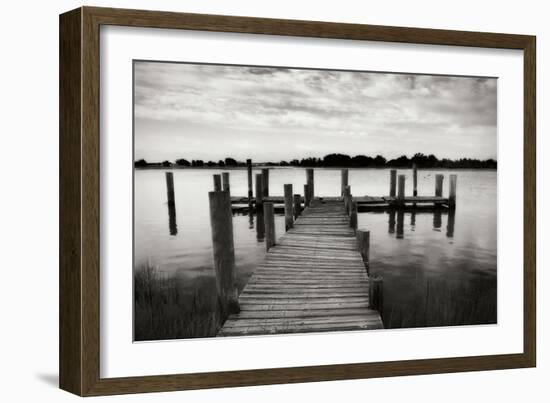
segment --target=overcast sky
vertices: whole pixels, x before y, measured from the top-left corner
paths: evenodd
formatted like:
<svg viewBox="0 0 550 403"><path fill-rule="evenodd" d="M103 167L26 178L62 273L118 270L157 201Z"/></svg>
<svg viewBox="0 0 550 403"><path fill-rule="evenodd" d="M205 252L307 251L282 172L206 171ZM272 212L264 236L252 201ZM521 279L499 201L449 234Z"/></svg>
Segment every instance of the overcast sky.
<svg viewBox="0 0 550 403"><path fill-rule="evenodd" d="M497 128L497 79L355 72L144 62L135 62L135 159L144 158L149 161L172 160L177 158L217 160L230 156L239 160L250 158L257 162L288 160L307 157L321 157L329 153L361 154L373 156L380 154L389 159L405 154L410 157L417 152L450 158L496 158Z"/></svg>

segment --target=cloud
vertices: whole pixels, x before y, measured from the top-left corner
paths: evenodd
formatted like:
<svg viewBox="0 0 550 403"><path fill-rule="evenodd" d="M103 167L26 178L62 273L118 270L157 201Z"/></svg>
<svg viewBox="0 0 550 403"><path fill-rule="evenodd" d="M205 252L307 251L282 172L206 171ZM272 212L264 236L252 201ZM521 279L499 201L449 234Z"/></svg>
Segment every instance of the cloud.
<svg viewBox="0 0 550 403"><path fill-rule="evenodd" d="M134 92L136 128L136 150L141 149L147 159L147 149L161 150L163 142L167 142L166 130L155 130L155 126L164 128L171 127L170 142L176 133L188 139L200 135L200 142L206 150L211 141L206 133L218 132L237 136L248 145L272 135L293 142L295 148L303 148L302 141L317 145L319 141L328 142L321 148L352 154L361 142L367 144L365 149L375 149L389 157L417 152L432 152L440 156L490 158L496 157L497 79L360 72L174 63L136 62ZM274 159L287 159L288 147L273 148ZM301 143L292 139L299 134Z"/></svg>

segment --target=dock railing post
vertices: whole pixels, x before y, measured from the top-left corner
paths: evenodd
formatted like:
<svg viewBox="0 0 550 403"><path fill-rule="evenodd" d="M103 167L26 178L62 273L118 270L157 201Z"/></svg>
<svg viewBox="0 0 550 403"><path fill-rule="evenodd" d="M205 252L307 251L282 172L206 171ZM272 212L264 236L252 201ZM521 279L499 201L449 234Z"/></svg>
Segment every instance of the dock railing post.
<svg viewBox="0 0 550 403"><path fill-rule="evenodd" d="M451 176L450 174L449 193L449 207L454 209L456 206L456 192L457 180L457 176L456 174L452 174Z"/></svg>
<svg viewBox="0 0 550 403"><path fill-rule="evenodd" d="M304 208L309 206L310 205L310 201L309 186L306 184L304 184Z"/></svg>
<svg viewBox="0 0 550 403"><path fill-rule="evenodd" d="M391 197L395 197L396 195L396 178L397 172L395 169L391 169L393 170L390 170L390 189L389 196Z"/></svg>
<svg viewBox="0 0 550 403"><path fill-rule="evenodd" d="M443 185L444 175L442 174L436 174L435 181L436 179L435 186L435 196L438 197L442 197L443 191Z"/></svg>
<svg viewBox="0 0 550 403"><path fill-rule="evenodd" d="M255 205L256 211L258 214L258 210L262 208L263 193L262 178L262 174L256 174L255 179L256 194L255 195Z"/></svg>
<svg viewBox="0 0 550 403"><path fill-rule="evenodd" d="M378 275L374 275L369 278L369 308L376 310L382 314L383 308L383 278Z"/></svg>
<svg viewBox="0 0 550 403"><path fill-rule="evenodd" d="M295 220L300 216L301 212L301 195L299 194L294 194L293 199L294 205L293 210L294 216L294 220Z"/></svg>
<svg viewBox="0 0 550 403"><path fill-rule="evenodd" d="M397 199L399 204L404 204L405 194L405 182L406 176L404 175L399 175L398 178L398 190Z"/></svg>
<svg viewBox="0 0 550 403"><path fill-rule="evenodd" d="M236 285L235 255L234 248L231 202L229 193L225 191L214 191L209 193L210 217L213 248L214 265L216 277L216 284L219 300L225 312L229 314L239 312L238 293Z"/></svg>
<svg viewBox="0 0 550 403"><path fill-rule="evenodd" d="M249 205L250 203L251 205L251 200L253 196L253 192L252 173L252 162L251 158L246 160L247 172L248 192Z"/></svg>
<svg viewBox="0 0 550 403"><path fill-rule="evenodd" d="M348 186L349 174L349 170L347 169L342 169L341 172L341 196L343 196L344 195L345 187Z"/></svg>
<svg viewBox="0 0 550 403"><path fill-rule="evenodd" d="M344 189L344 205L346 213L346 214L350 215L351 209L350 202L351 204L351 189L349 185L346 185Z"/></svg>
<svg viewBox="0 0 550 403"><path fill-rule="evenodd" d="M175 203L174 188L173 173L171 172L167 172L165 173L167 188L167 201L169 206L172 205L172 207Z"/></svg>
<svg viewBox="0 0 550 403"><path fill-rule="evenodd" d="M287 231L293 227L293 184L284 184L284 201L285 223L285 230Z"/></svg>
<svg viewBox="0 0 550 403"><path fill-rule="evenodd" d="M361 255L368 274L369 272L369 263L370 241L370 231L366 231L358 229L356 231L356 239L358 248Z"/></svg>
<svg viewBox="0 0 550 403"><path fill-rule="evenodd" d="M263 197L268 197L269 195L269 170L268 168L264 168L261 170L262 174L262 193Z"/></svg>
<svg viewBox="0 0 550 403"><path fill-rule="evenodd" d="M315 195L314 188L314 169L312 168L307 168L306 170L307 182L309 194L309 198L310 202L314 199Z"/></svg>
<svg viewBox="0 0 550 403"><path fill-rule="evenodd" d="M357 202L352 199L351 202L351 206L350 223L350 227L354 229L355 230L357 230L358 224L358 209Z"/></svg>
<svg viewBox="0 0 550 403"><path fill-rule="evenodd" d="M412 167L413 173L413 195L414 197L418 196L417 187L417 165L415 164L414 163Z"/></svg>
<svg viewBox="0 0 550 403"><path fill-rule="evenodd" d="M263 205L264 218L265 230L265 235L266 251L270 251L268 250L275 245L275 233L274 210L274 206L272 202L264 202Z"/></svg>
<svg viewBox="0 0 550 403"><path fill-rule="evenodd" d="M222 191L222 187L221 176L220 174L214 174L213 177L213 187L214 191Z"/></svg>
<svg viewBox="0 0 550 403"><path fill-rule="evenodd" d="M230 193L230 181L229 172L223 172L222 175L222 190L227 192Z"/></svg>

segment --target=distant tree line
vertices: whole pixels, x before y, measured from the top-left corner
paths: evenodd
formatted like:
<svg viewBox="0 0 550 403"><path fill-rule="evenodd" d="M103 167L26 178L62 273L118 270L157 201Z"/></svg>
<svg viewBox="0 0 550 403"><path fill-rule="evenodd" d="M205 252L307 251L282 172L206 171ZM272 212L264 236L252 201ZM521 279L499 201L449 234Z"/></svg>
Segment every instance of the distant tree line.
<svg viewBox="0 0 550 403"><path fill-rule="evenodd" d="M271 162L262 163L262 165L271 166L325 167L355 167L360 168L411 167L414 163L419 168L459 168L482 169L497 169L497 161L493 159L481 160L477 159L465 158L453 160L445 158L439 159L433 154L427 155L420 153L416 153L410 158L404 155L397 158L388 160L380 155L374 157L362 155L351 156L344 154L335 153L329 154L321 158L310 157L299 160L295 159L289 161ZM238 161L230 157L217 161L189 160L183 158L177 159L173 162L169 161L157 162L148 162L142 158L134 163L135 167L143 168L146 167L169 167L173 166L190 167L241 167L246 166L246 162Z"/></svg>

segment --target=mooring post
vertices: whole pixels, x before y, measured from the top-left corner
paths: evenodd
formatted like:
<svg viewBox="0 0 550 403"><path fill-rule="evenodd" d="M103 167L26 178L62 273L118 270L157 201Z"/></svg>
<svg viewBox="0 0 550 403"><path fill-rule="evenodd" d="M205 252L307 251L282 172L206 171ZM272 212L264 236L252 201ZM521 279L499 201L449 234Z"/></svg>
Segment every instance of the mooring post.
<svg viewBox="0 0 550 403"><path fill-rule="evenodd" d="M349 170L347 169L342 169L341 172L341 196L343 196L344 195L345 187L348 186L349 172Z"/></svg>
<svg viewBox="0 0 550 403"><path fill-rule="evenodd" d="M363 261L366 266L368 271L369 254L370 248L370 231L358 230L356 232L356 238L359 251L361 254Z"/></svg>
<svg viewBox="0 0 550 403"><path fill-rule="evenodd" d="M258 209L262 209L261 208L263 197L262 178L262 174L256 174L255 179L256 194L255 195L255 205L257 213L258 213Z"/></svg>
<svg viewBox="0 0 550 403"><path fill-rule="evenodd" d="M225 191L214 191L209 193L210 215L214 262L216 278L216 283L219 300L224 310L228 313L238 313L240 310L238 302L238 293L236 285L235 255L234 246L232 218L231 201L229 193Z"/></svg>
<svg viewBox="0 0 550 403"><path fill-rule="evenodd" d="M379 312L383 312L383 278L378 275L374 275L369 278L369 308L376 310Z"/></svg>
<svg viewBox="0 0 550 403"><path fill-rule="evenodd" d="M309 206L310 204L310 199L309 186L306 184L304 184L304 208Z"/></svg>
<svg viewBox="0 0 550 403"><path fill-rule="evenodd" d="M354 229L355 230L357 230L358 222L358 209L357 202L352 199L351 202L351 206L350 223L350 227Z"/></svg>
<svg viewBox="0 0 550 403"><path fill-rule="evenodd" d="M435 188L435 196L438 197L442 197L443 191L443 185L444 175L442 174L436 174L435 181L436 179Z"/></svg>
<svg viewBox="0 0 550 403"><path fill-rule="evenodd" d="M167 191L167 199L168 205L174 205L175 203L174 188L173 173L171 172L166 172L165 175L166 179Z"/></svg>
<svg viewBox="0 0 550 403"><path fill-rule="evenodd" d="M395 197L396 195L396 178L397 172L395 169L391 169L393 170L390 170L390 192L389 196L391 197Z"/></svg>
<svg viewBox="0 0 550 403"><path fill-rule="evenodd" d="M312 168L308 168L307 170L306 168L307 182L309 193L309 198L310 202L315 199L314 184L314 169Z"/></svg>
<svg viewBox="0 0 550 403"><path fill-rule="evenodd" d="M294 194L293 198L294 204L293 210L294 216L294 220L295 220L300 216L301 212L301 195L299 194Z"/></svg>
<svg viewBox="0 0 550 403"><path fill-rule="evenodd" d="M213 177L214 191L221 191L222 189L221 175L219 174L214 174Z"/></svg>
<svg viewBox="0 0 550 403"><path fill-rule="evenodd" d="M227 192L230 193L230 187L229 172L223 172L222 175L222 190Z"/></svg>
<svg viewBox="0 0 550 403"><path fill-rule="evenodd" d="M264 168L261 170L262 174L262 193L263 197L268 197L269 195L269 170L268 168Z"/></svg>
<svg viewBox="0 0 550 403"><path fill-rule="evenodd" d="M344 189L344 204L345 210L348 215L350 215L351 209L350 202L351 204L351 188L348 184Z"/></svg>
<svg viewBox="0 0 550 403"><path fill-rule="evenodd" d="M414 163L412 167L413 173L413 195L415 198L418 194L417 189L417 165L415 164Z"/></svg>
<svg viewBox="0 0 550 403"><path fill-rule="evenodd" d="M284 184L284 201L285 223L285 230L287 231L293 227L293 184Z"/></svg>
<svg viewBox="0 0 550 403"><path fill-rule="evenodd" d="M450 175L449 192L449 207L454 208L456 207L456 194L457 178L457 174L452 174L454 175Z"/></svg>
<svg viewBox="0 0 550 403"><path fill-rule="evenodd" d="M399 205L400 204L404 204L405 194L405 182L406 176L404 175L399 175L398 178L398 193L397 197Z"/></svg>
<svg viewBox="0 0 550 403"><path fill-rule="evenodd" d="M275 245L275 233L274 210L274 206L272 202L264 202L263 205L264 220L265 234L266 251L269 251L270 248Z"/></svg>
<svg viewBox="0 0 550 403"><path fill-rule="evenodd" d="M248 200L249 210L250 210L252 203L253 194L252 173L252 163L251 159L247 159L246 161L247 169L248 190Z"/></svg>

